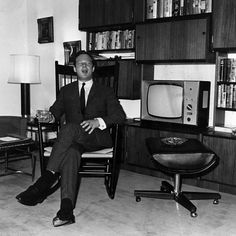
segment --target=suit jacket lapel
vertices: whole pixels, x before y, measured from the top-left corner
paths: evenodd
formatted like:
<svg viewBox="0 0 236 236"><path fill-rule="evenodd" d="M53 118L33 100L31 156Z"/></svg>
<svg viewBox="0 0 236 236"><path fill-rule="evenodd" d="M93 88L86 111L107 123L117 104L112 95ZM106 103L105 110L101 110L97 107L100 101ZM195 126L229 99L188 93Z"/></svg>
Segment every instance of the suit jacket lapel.
<svg viewBox="0 0 236 236"><path fill-rule="evenodd" d="M95 96L96 94L96 84L94 81L93 84L90 90L90 91L87 102L87 107L89 105Z"/></svg>
<svg viewBox="0 0 236 236"><path fill-rule="evenodd" d="M78 84L76 81L73 85L72 90L71 88L71 92L70 94L72 103L77 104L78 109L80 110L80 100L79 93Z"/></svg>

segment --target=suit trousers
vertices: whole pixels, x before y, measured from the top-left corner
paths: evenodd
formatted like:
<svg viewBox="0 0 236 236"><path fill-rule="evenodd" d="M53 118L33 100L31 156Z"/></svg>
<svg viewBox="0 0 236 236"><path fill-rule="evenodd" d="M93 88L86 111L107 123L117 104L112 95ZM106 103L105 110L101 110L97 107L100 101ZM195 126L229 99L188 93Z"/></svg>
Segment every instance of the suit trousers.
<svg viewBox="0 0 236 236"><path fill-rule="evenodd" d="M61 128L56 141L53 147L51 155L47 166L47 170L56 172L60 174L61 178L61 199L70 198L74 207L75 207L76 199L78 188L78 172L80 167L81 159L81 154L85 151L92 151L97 150L101 148L97 143L96 139L92 134L90 135L84 131L84 129L78 124L74 124L70 123L65 125Z"/></svg>

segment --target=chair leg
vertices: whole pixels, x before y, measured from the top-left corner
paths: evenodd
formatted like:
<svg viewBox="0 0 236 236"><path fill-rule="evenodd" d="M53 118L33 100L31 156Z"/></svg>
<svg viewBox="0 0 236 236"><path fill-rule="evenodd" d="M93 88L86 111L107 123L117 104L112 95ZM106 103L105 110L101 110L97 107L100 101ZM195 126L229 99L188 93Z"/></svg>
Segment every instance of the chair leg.
<svg viewBox="0 0 236 236"><path fill-rule="evenodd" d="M32 174L32 181L34 181L35 175L36 163L36 159L35 155L31 154L31 160Z"/></svg>
<svg viewBox="0 0 236 236"><path fill-rule="evenodd" d="M191 215L191 216L195 216L197 208L195 206L183 193L178 193L180 194L176 194L174 200L175 198L176 203L177 202L184 207L190 211Z"/></svg>
<svg viewBox="0 0 236 236"><path fill-rule="evenodd" d="M8 167L8 163L9 165L8 160L8 153L6 150L5 155L5 165L4 169L5 173L7 173Z"/></svg>
<svg viewBox="0 0 236 236"><path fill-rule="evenodd" d="M168 193L173 192L174 192L174 188L171 184L166 181L162 181L161 184L161 189L160 187L161 191L166 192L170 192Z"/></svg>
<svg viewBox="0 0 236 236"><path fill-rule="evenodd" d="M115 195L116 185L116 181L114 176L110 175L106 176L105 177L105 185L107 193L110 199L114 199Z"/></svg>
<svg viewBox="0 0 236 236"><path fill-rule="evenodd" d="M217 200L221 199L221 195L219 193L207 192L183 192L185 191L181 192L189 199L193 200L197 200L212 199L216 201Z"/></svg>
<svg viewBox="0 0 236 236"><path fill-rule="evenodd" d="M169 183L166 181L162 181L161 186L161 191L138 190L133 191L137 202L141 201L141 197L151 198L164 199L173 199L178 203L188 210L189 210L192 217L197 217L197 212L196 214L197 209L196 207L190 200L212 199L214 204L218 204L218 201L221 197L222 196L218 193L204 192L181 192L181 176L177 173L174 178L174 186L173 186Z"/></svg>
<svg viewBox="0 0 236 236"><path fill-rule="evenodd" d="M135 190L134 193L135 198L136 196L136 200L138 203L141 199L141 197L151 198L166 199L174 199L174 195L172 193L160 191L141 190Z"/></svg>
<svg viewBox="0 0 236 236"><path fill-rule="evenodd" d="M111 172L111 175L109 175L105 176L105 184L107 193L110 199L114 199L117 185L119 176L120 167L113 158L113 160L108 160L107 167L108 165L107 172Z"/></svg>

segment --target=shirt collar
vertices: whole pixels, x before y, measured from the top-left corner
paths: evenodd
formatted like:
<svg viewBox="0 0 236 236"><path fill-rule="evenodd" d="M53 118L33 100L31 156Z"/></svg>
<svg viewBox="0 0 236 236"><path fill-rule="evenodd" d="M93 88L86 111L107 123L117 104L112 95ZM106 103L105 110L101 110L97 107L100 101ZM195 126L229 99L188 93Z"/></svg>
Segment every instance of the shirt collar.
<svg viewBox="0 0 236 236"><path fill-rule="evenodd" d="M79 87L82 87L82 84L85 83L85 87L91 87L93 83L93 80L92 79L87 81L86 82L78 80L79 84Z"/></svg>

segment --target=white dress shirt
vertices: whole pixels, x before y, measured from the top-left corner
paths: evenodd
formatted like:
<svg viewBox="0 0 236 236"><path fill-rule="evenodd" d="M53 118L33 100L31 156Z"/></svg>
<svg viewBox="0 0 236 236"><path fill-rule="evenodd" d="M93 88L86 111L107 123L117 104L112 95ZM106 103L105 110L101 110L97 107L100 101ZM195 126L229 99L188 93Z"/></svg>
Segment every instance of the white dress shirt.
<svg viewBox="0 0 236 236"><path fill-rule="evenodd" d="M93 84L93 80L91 78L91 80L84 82L79 80L78 84L79 90L79 95L82 87L82 84L85 83L84 87L85 93L85 107L87 104L88 96L90 91ZM102 130L106 128L106 125L103 119L99 117L94 119L97 119L99 123L99 127L98 128Z"/></svg>

